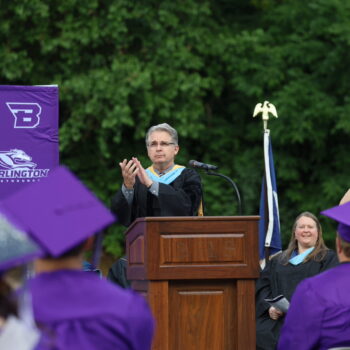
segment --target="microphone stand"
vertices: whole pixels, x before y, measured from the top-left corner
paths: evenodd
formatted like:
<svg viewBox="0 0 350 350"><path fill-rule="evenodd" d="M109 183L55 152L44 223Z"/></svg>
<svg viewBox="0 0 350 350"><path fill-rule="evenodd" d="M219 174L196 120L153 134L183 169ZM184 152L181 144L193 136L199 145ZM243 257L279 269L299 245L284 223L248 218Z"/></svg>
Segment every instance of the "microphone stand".
<svg viewBox="0 0 350 350"><path fill-rule="evenodd" d="M235 183L232 179L227 176L213 171L208 169L206 169L206 173L209 175L211 175L221 177L227 180L231 184L233 188L236 193L238 204L238 211L239 215L242 215L242 210L241 199L239 191Z"/></svg>

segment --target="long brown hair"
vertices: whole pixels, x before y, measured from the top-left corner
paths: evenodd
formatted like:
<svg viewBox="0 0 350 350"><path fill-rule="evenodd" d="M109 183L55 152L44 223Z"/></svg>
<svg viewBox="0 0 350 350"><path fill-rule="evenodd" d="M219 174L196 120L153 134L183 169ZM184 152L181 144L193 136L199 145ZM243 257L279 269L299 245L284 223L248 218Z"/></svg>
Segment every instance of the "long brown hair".
<svg viewBox="0 0 350 350"><path fill-rule="evenodd" d="M280 260L282 264L287 265L290 258L293 252L298 250L298 244L295 235L295 231L297 226L298 220L302 217L307 217L311 219L315 222L318 234L318 235L314 250L306 257L303 263L309 261L309 260L322 261L326 255L328 249L324 242L322 234L322 229L321 225L319 221L315 215L311 213L306 211L298 215L293 225L292 230L292 234L287 249L282 252L280 256Z"/></svg>

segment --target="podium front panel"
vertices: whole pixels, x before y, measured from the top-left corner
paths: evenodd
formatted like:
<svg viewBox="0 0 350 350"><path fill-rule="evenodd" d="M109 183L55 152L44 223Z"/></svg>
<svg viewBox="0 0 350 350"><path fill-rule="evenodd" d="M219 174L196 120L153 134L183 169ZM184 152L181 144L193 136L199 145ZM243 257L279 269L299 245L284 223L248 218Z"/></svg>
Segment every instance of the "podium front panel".
<svg viewBox="0 0 350 350"><path fill-rule="evenodd" d="M194 279L241 278L257 278L259 273L258 242L258 216L249 216L247 217L188 217L154 218L144 218L144 220L136 221L127 234L127 242L129 262L128 278L133 279L161 280L190 278Z"/></svg>
<svg viewBox="0 0 350 350"><path fill-rule="evenodd" d="M157 324L152 350L191 350L204 349L227 350L255 350L256 345L255 324L255 279L259 276L258 237L258 216L246 217L193 217L139 218L129 228L126 235L127 253L129 261L128 270L128 277L132 282L132 288L145 296L151 308Z"/></svg>

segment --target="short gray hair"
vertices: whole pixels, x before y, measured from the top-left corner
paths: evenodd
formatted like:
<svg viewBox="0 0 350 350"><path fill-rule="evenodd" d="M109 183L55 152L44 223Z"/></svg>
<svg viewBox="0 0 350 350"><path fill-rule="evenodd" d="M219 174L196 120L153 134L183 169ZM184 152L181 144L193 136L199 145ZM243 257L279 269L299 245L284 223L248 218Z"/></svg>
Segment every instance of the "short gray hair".
<svg viewBox="0 0 350 350"><path fill-rule="evenodd" d="M168 133L171 137L171 141L174 142L175 145L178 145L178 134L176 130L168 124L167 123L163 123L150 127L149 130L147 132L145 140L146 142L146 146L148 146L148 141L151 134L156 131L163 131Z"/></svg>

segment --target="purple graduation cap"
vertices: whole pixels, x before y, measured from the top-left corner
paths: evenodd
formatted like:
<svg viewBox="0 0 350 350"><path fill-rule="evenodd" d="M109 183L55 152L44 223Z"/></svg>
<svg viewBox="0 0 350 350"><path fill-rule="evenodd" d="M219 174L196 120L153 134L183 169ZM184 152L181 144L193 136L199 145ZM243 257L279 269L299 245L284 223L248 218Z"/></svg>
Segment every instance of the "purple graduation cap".
<svg viewBox="0 0 350 350"><path fill-rule="evenodd" d="M3 203L5 210L10 213L21 226L24 231L36 242L45 253L53 257L58 257L115 221L114 215L103 205L101 201L84 186L67 168L61 166L56 168L51 172L49 177L44 179L37 183L28 185L23 189L6 198Z"/></svg>
<svg viewBox="0 0 350 350"><path fill-rule="evenodd" d="M15 220L11 219L11 215L9 215L0 203L0 273L18 265L24 264L42 255L43 253L39 246L29 237L26 234L20 227L20 225L16 225Z"/></svg>
<svg viewBox="0 0 350 350"><path fill-rule="evenodd" d="M350 202L347 202L347 203L328 209L321 212L321 214L327 216L331 218L339 223L337 231L342 239L348 242L350 242Z"/></svg>

